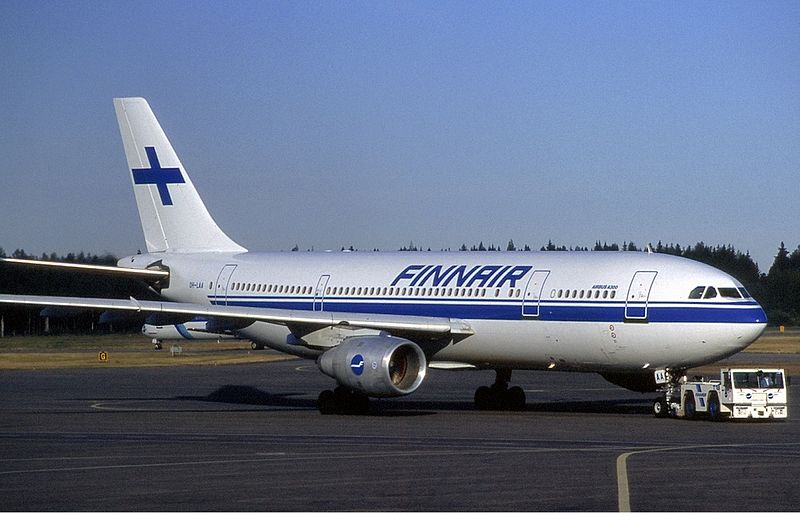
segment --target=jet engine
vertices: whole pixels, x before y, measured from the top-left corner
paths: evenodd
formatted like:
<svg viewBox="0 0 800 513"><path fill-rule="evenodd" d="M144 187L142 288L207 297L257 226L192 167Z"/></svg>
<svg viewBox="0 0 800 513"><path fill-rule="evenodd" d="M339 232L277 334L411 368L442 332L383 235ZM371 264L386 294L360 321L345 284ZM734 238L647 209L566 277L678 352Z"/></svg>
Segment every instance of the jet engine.
<svg viewBox="0 0 800 513"><path fill-rule="evenodd" d="M659 388L655 381L655 378L652 372L646 373L633 373L616 372L612 373L601 373L602 377L612 384L625 388L629 390L643 393L656 391Z"/></svg>
<svg viewBox="0 0 800 513"><path fill-rule="evenodd" d="M335 379L339 384L372 397L394 397L409 394L416 390L425 377L427 366L425 355L419 346L407 340L384 335L366 335L348 338L338 345L322 354L317 361L322 372Z"/></svg>

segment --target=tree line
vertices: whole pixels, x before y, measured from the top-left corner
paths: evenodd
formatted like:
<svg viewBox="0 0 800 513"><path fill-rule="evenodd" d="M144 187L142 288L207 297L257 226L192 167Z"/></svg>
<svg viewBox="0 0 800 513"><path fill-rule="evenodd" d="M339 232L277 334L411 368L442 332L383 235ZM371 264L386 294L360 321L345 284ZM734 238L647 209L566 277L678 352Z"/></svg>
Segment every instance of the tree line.
<svg viewBox="0 0 800 513"><path fill-rule="evenodd" d="M782 241L769 271L763 274L749 253L743 253L731 245L710 246L700 241L693 245L665 244L660 241L654 245L649 244L643 248L627 241L621 244L596 241L593 247L557 245L551 239L540 251L650 251L684 257L711 265L737 278L764 308L772 325L800 325L800 246L790 252ZM55 295L118 298L157 299L157 295L142 282L131 278L105 276L101 279L84 273L32 268L8 264L0 264L0 292L8 294ZM82 332L110 329L114 324L103 323L98 312L85 311L77 314L56 309L45 309L46 319L30 308L5 305L0 308L0 334L39 334L45 332ZM115 265L118 258L110 254L98 255L81 252L60 256L54 253L44 254L37 258L18 248L9 256L16 258L102 265ZM462 244L458 251L502 251L501 245L481 241L476 244ZM140 318L127 322L116 318L116 327L131 330L139 329L144 319ZM519 249L513 240L509 240L504 251L532 251L528 244ZM411 242L399 251L430 251ZM343 251L357 251L351 245L348 249L343 246ZM0 257L7 257L6 253L0 247ZM299 251L296 245L290 251Z"/></svg>

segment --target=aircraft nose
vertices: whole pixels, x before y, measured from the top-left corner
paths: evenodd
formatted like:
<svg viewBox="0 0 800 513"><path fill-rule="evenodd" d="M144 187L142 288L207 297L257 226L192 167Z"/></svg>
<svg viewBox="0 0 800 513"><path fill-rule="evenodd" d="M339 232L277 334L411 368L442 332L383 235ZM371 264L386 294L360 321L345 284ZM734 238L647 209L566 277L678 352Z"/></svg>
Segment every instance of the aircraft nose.
<svg viewBox="0 0 800 513"><path fill-rule="evenodd" d="M767 325L767 316L760 304L754 301L754 305L747 320L739 325L737 340L740 349L744 349L755 341L764 331Z"/></svg>

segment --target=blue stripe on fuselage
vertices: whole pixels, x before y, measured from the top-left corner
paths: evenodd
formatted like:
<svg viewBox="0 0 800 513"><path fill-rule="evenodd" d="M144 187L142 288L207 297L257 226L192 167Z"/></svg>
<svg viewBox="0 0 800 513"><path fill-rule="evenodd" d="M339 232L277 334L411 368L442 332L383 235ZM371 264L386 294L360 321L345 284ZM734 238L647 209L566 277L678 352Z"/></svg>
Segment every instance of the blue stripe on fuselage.
<svg viewBox="0 0 800 513"><path fill-rule="evenodd" d="M521 300L488 300L484 298L471 299L397 298L388 299L364 298L335 298L325 297L325 311L348 313L366 313L495 320L527 320L583 322L622 322L626 320L624 302L578 302L569 305L562 301L540 301L539 306L539 316L534 318L522 316ZM649 303L647 307L647 318L648 322L671 323L751 323L762 324L766 322L765 314L757 303L751 301L736 303ZM312 310L313 297L300 297L293 299L282 297L266 297L228 296L226 305L307 311ZM212 304L224 304L216 301L211 296ZM642 308L637 308L637 316Z"/></svg>

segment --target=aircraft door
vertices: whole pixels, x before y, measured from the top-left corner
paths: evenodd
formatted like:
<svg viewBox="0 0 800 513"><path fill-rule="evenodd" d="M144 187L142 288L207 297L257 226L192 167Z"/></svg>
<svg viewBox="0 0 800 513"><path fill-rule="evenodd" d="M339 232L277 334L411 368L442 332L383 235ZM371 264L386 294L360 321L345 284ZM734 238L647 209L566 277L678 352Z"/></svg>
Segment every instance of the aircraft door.
<svg viewBox="0 0 800 513"><path fill-rule="evenodd" d="M228 289L231 277L237 266L234 264L225 264L219 274L216 282L215 291L215 300L216 304L226 305L227 303Z"/></svg>
<svg viewBox="0 0 800 513"><path fill-rule="evenodd" d="M648 316L647 313L649 297L652 285L657 274L657 271L637 271L634 275L630 285L626 299L625 312L625 321L647 321Z"/></svg>
<svg viewBox="0 0 800 513"><path fill-rule="evenodd" d="M535 270L531 276L527 284L523 298L522 307L522 313L523 317L538 317L540 313L540 306L541 296L544 284L549 275L550 270Z"/></svg>
<svg viewBox="0 0 800 513"><path fill-rule="evenodd" d="M325 291L330 275L321 275L315 290L313 303L312 308L313 311L323 311Z"/></svg>

